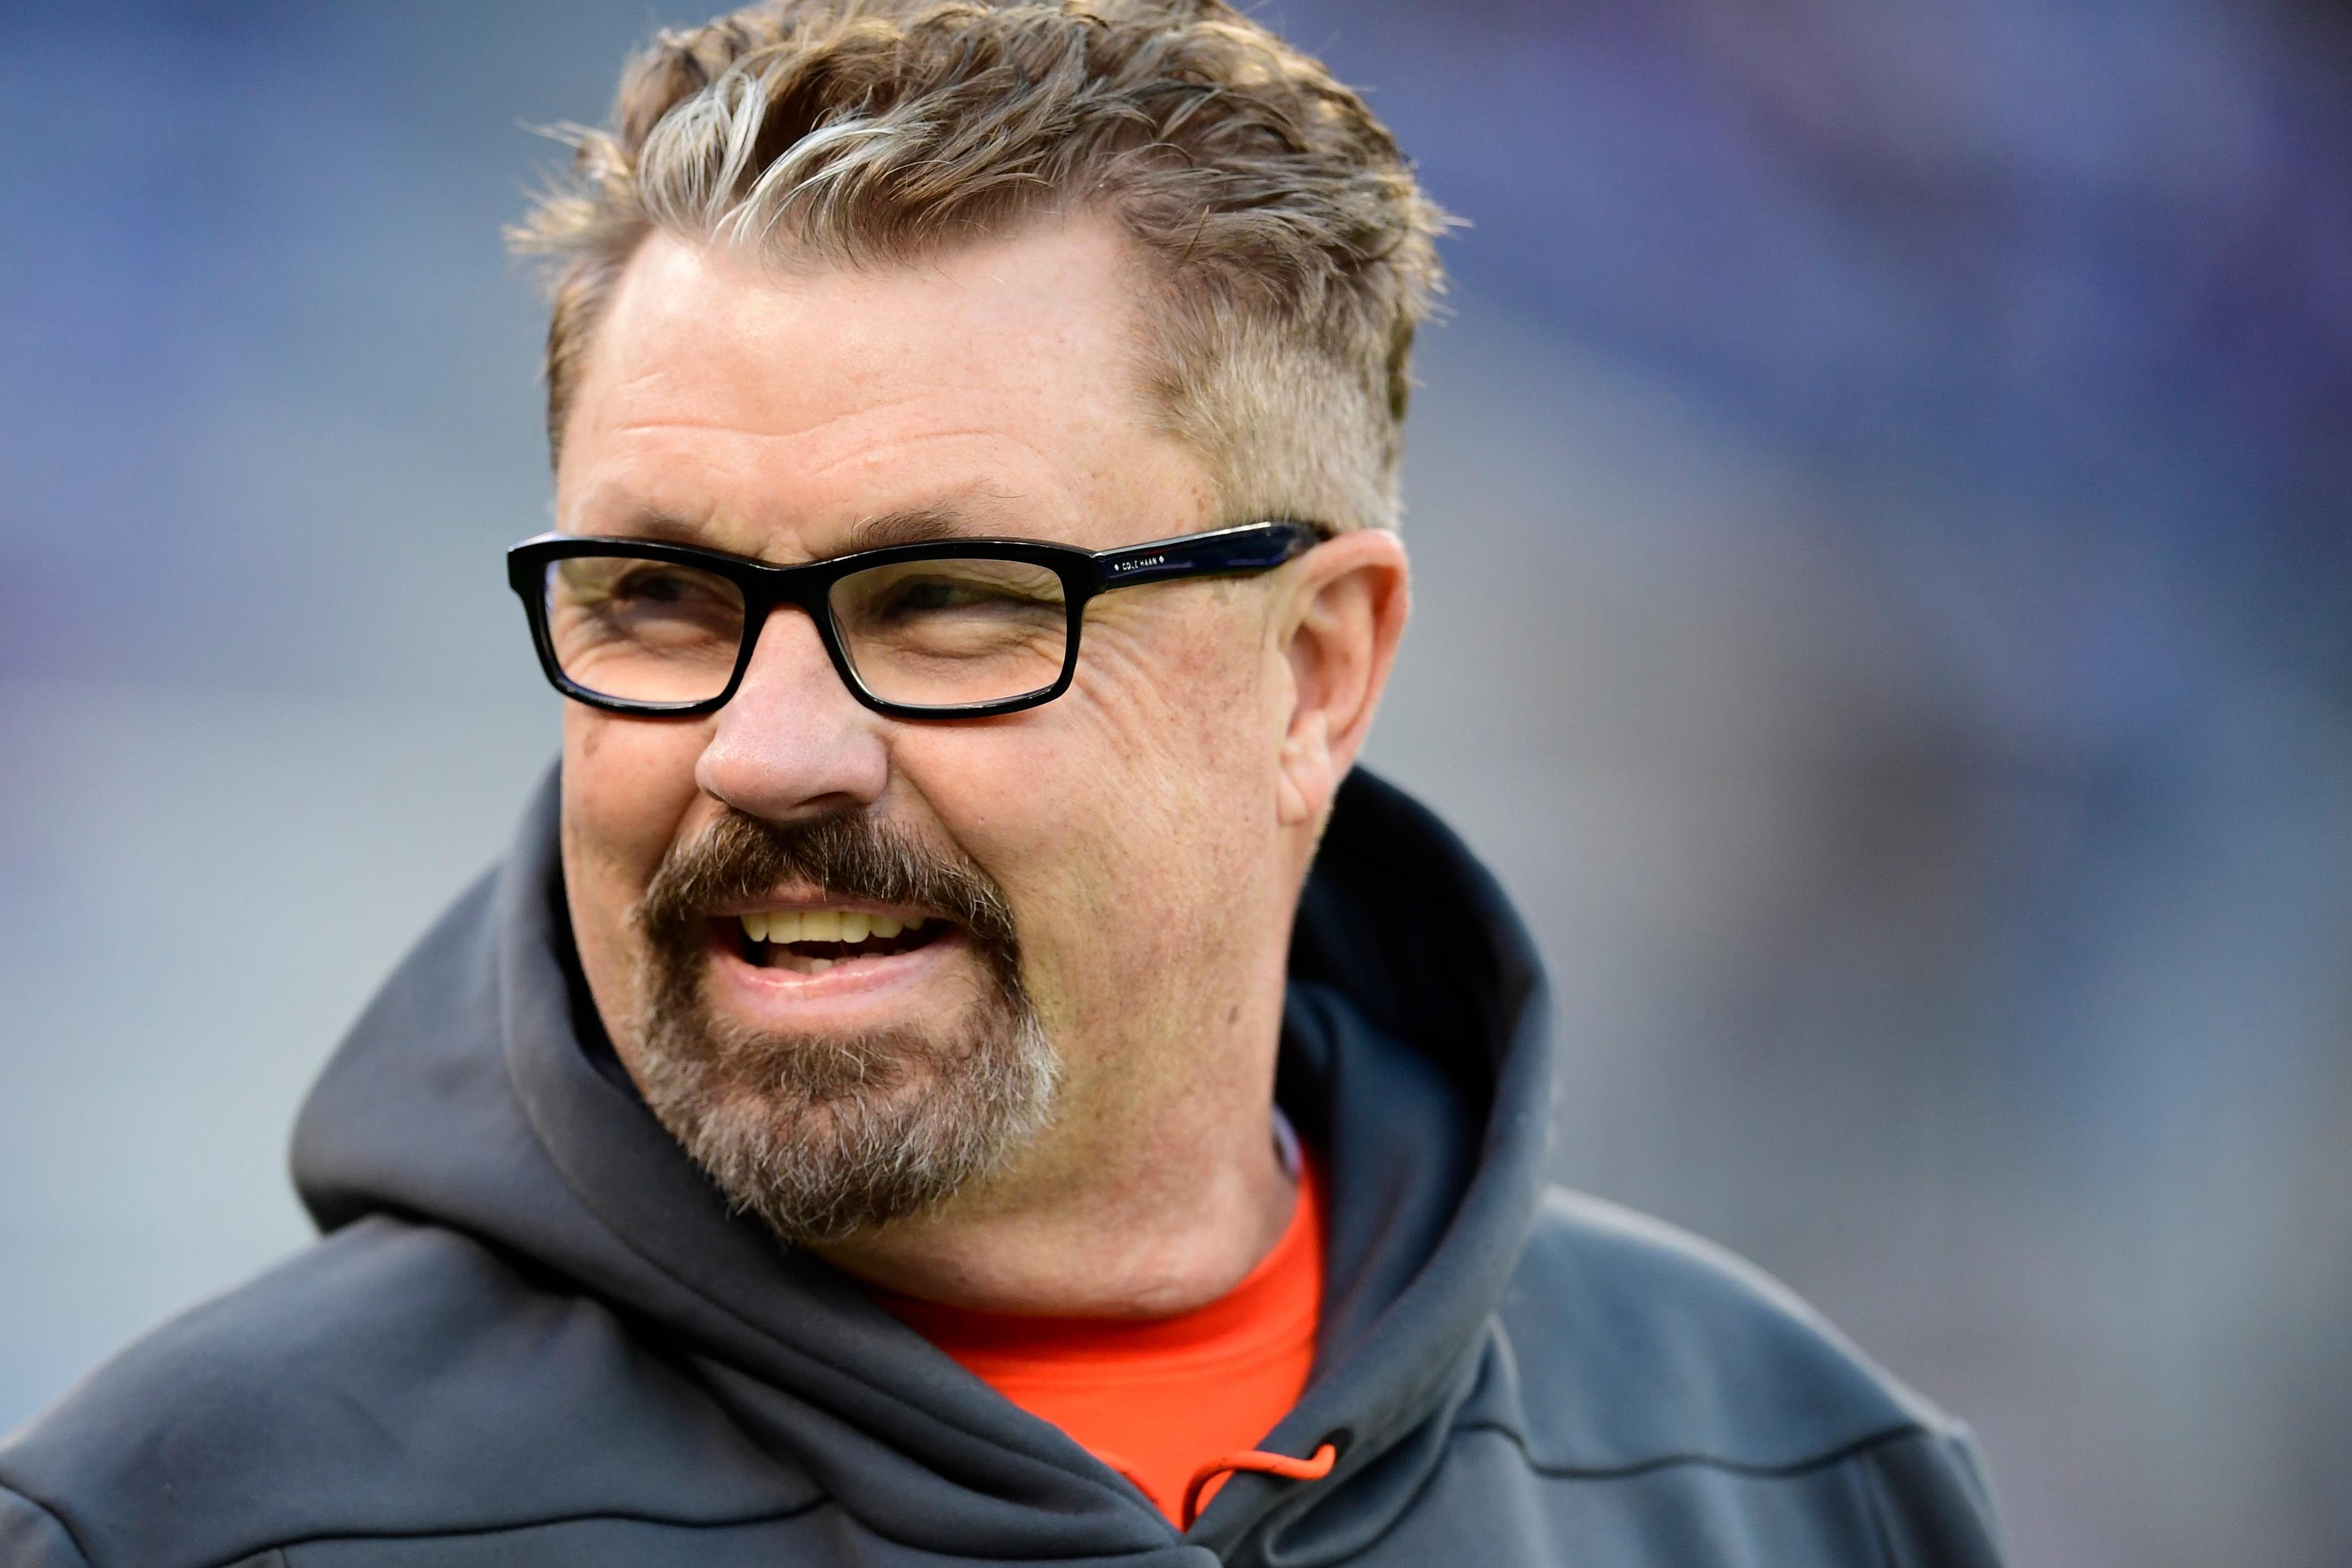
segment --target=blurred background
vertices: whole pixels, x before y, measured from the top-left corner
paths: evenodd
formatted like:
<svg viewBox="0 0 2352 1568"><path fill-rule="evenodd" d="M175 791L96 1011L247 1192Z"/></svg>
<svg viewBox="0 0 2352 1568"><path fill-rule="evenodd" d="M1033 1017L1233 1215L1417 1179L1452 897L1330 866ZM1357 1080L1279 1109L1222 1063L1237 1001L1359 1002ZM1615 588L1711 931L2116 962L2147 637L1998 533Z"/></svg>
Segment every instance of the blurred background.
<svg viewBox="0 0 2352 1568"><path fill-rule="evenodd" d="M1419 612L1372 759L1458 823L1523 902L1552 964L1564 1047L1558 1173L1752 1255L1983 1436L2024 1565L2352 1564L2352 15L2283 0L1273 0L1260 13L1365 88L1456 214L1450 319L1425 335L1408 473ZM521 125L601 117L625 51L693 9L635 0L16 4L0 19L0 1426L28 1415L132 1333L302 1242L282 1150L304 1084L397 954L502 844L556 733L499 553L545 522L534 290L498 237L556 151Z"/></svg>

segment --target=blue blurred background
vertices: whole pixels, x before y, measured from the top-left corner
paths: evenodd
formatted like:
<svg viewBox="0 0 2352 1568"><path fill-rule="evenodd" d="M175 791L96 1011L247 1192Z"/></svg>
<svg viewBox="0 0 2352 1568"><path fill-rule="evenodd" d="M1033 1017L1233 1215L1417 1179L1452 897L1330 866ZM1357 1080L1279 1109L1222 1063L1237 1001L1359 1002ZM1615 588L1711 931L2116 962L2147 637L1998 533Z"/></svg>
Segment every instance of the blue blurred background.
<svg viewBox="0 0 2352 1568"><path fill-rule="evenodd" d="M1373 761L1451 815L1525 903L1555 971L1565 1052L1559 1173L1720 1239L1778 1272L1984 1436L2023 1564L2352 1563L2352 15L2280 0L1275 0L1260 13L1368 89L1465 229L1450 243L1452 316L1425 336L1408 483L1420 607ZM554 151L520 123L600 118L625 51L688 9L633 0L16 5L0 21L0 1426L29 1415L133 1332L301 1243L282 1146L303 1085L395 955L502 842L556 732L498 555L545 519L534 291L498 238Z"/></svg>

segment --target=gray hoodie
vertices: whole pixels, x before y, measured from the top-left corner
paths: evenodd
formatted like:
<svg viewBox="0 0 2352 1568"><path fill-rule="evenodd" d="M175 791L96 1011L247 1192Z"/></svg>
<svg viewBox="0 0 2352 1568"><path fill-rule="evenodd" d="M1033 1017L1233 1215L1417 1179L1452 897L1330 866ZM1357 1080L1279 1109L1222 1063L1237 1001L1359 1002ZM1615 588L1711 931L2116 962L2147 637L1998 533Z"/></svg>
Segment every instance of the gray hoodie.
<svg viewBox="0 0 2352 1568"><path fill-rule="evenodd" d="M1659 1224L1543 1184L1551 1067L1541 980L1528 938L1489 877L1423 808L1360 772L1345 787L1299 911L1276 1094L1329 1173L1328 1294L1308 1389L1259 1447L1301 1458L1331 1442L1338 1465L1319 1481L1237 1474L1185 1533L1061 1431L1013 1405L867 1300L853 1281L730 1212L628 1089L586 999L562 910L553 783L538 796L507 863L457 903L387 983L316 1085L297 1126L294 1177L323 1237L268 1273L152 1332L0 1446L0 1563L8 1568L455 1568L459 1565L1174 1564L1996 1564L2000 1555L1987 1493L1965 1432L1874 1368L1786 1291L1738 1261Z"/></svg>

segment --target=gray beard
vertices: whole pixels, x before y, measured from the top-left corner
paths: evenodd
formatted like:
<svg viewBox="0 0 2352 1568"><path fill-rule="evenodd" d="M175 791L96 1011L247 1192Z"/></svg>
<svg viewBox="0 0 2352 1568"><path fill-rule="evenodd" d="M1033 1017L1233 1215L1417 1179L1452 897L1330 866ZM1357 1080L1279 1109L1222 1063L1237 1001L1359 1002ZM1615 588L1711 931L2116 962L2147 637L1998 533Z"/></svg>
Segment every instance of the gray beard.
<svg viewBox="0 0 2352 1568"><path fill-rule="evenodd" d="M700 1005L683 1014L656 1009L640 1037L639 1087L653 1112L739 1211L751 1213L787 1239L827 1241L921 1214L996 1168L1044 1128L1058 1085L1058 1063L1031 1009L992 998L956 1028L932 1032L910 1028L845 1037L779 1037L711 1018Z"/></svg>
<svg viewBox="0 0 2352 1568"><path fill-rule="evenodd" d="M632 1074L651 1110L739 1211L753 1214L786 1240L829 1241L925 1213L997 1168L1036 1136L1050 1118L1059 1083L1059 1064L1020 980L1016 950L1001 899L975 867L947 865L857 818L835 818L803 830L738 817L673 858L649 889L636 922L647 940ZM748 893L776 884L780 870L797 872L834 893L938 908L958 919L991 981L961 1015L937 1023L849 1036L782 1036L747 1028L714 1015L704 993L700 909L718 888Z"/></svg>

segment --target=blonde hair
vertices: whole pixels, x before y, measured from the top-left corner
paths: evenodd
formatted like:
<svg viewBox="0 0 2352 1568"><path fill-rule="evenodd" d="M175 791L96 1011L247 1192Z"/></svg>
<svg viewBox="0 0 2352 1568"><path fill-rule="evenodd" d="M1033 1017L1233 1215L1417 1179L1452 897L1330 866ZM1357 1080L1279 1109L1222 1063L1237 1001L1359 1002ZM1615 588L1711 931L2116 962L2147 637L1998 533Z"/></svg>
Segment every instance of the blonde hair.
<svg viewBox="0 0 2352 1568"><path fill-rule="evenodd" d="M865 265L904 261L1051 213L1097 209L1112 214L1138 247L1156 288L1144 321L1143 364L1155 416L1207 458L1231 520L1288 515L1341 529L1394 525L1410 344L1443 279L1433 240L1450 220L1423 195L1388 130L1319 64L1217 0L776 0L691 29L663 32L625 71L610 129L566 131L577 150L569 178L538 200L510 243L555 264L545 363L550 446L557 453L589 343L629 257L656 229L782 263Z"/></svg>

